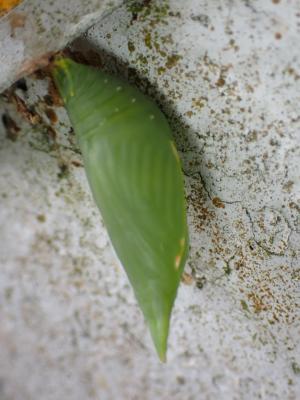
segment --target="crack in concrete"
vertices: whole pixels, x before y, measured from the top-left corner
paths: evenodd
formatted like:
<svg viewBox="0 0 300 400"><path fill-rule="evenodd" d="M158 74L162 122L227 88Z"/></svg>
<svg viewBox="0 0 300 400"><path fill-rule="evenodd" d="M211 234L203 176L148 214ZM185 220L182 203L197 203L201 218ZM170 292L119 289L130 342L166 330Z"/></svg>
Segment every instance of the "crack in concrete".
<svg viewBox="0 0 300 400"><path fill-rule="evenodd" d="M185 176L195 178L193 177L197 176L199 177L204 190L209 198L212 202L215 197L218 197L221 202L225 204L229 204L229 205L242 203L242 200L233 200L231 201L222 199L219 195L216 194L212 195L209 190L207 186L206 182L201 172L199 171L193 173L189 173L183 169L183 172Z"/></svg>
<svg viewBox="0 0 300 400"><path fill-rule="evenodd" d="M284 256L289 244L289 240L292 232L288 223L285 219L284 217L284 219L287 224L287 225L289 228L289 233L286 241L286 245L284 250L280 252L273 251L268 248L261 243L256 237L255 232L255 223L252 218L250 211L246 208L243 207L244 210L249 220L251 225L251 229L254 242L269 255L282 256L280 257ZM281 231L277 232L280 233Z"/></svg>

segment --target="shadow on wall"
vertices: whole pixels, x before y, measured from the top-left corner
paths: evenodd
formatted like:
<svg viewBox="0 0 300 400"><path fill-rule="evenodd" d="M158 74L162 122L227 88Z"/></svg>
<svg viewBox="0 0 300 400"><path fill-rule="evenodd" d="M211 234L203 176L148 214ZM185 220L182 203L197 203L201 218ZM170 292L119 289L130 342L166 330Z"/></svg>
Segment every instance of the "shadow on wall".
<svg viewBox="0 0 300 400"><path fill-rule="evenodd" d="M82 37L77 39L65 50L65 54L78 62L98 68L102 68L108 72L124 78L148 96L152 98L167 118L171 128L177 148L181 152L196 150L199 154L199 142L197 138L199 135L192 127L177 111L173 100L167 97L158 87L155 82L151 82L147 77L143 75L136 69L130 66L112 53L105 50L96 48L92 43ZM184 174L191 175L190 171L184 168ZM199 161L198 165L202 164Z"/></svg>

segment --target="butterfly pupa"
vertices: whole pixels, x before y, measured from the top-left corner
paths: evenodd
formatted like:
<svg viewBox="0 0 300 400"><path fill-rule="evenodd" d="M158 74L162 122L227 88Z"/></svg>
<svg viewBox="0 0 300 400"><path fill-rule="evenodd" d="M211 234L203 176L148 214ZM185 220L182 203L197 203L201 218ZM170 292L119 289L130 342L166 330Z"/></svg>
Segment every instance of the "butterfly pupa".
<svg viewBox="0 0 300 400"><path fill-rule="evenodd" d="M156 104L137 89L120 79L88 66L79 64L67 58L59 58L54 62L53 75L57 86L63 99L83 156L86 174L96 203L99 209L116 253L124 267L148 326L159 357L163 361L165 361L170 318L188 251L188 231L183 176L180 161L167 120Z"/></svg>

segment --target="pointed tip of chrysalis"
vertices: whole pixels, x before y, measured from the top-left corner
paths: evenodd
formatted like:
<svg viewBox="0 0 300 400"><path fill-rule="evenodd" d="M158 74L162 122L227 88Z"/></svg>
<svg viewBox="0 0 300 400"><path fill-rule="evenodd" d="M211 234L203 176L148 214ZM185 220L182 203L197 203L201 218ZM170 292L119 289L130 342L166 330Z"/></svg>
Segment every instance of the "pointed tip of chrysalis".
<svg viewBox="0 0 300 400"><path fill-rule="evenodd" d="M149 326L151 335L159 358L162 363L165 363L166 361L167 345L169 329L169 314L166 318L165 316L149 321Z"/></svg>

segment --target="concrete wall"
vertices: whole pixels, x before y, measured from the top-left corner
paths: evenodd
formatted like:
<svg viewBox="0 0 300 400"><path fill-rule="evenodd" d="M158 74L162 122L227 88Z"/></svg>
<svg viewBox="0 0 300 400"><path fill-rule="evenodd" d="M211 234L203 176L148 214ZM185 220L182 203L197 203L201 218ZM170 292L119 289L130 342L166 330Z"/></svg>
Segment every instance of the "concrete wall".
<svg viewBox="0 0 300 400"><path fill-rule="evenodd" d="M185 0L157 1L151 0L136 13L133 7L126 5L116 9L71 47L94 63L126 77L156 99L169 119L183 163L188 201L191 250L173 314L167 365L158 361L147 330L125 275L114 255L99 214L93 202L85 177L81 159L64 109L59 105L48 77L33 75L26 79L28 90L16 89L13 93L23 100L34 116L19 105L17 112L14 94L0 105L1 113L9 115L20 129L0 125L0 390L0 400L121 399L127 400L296 399L300 397L299 325L300 193L299 161L300 157L300 56L299 51L300 1Z"/></svg>

